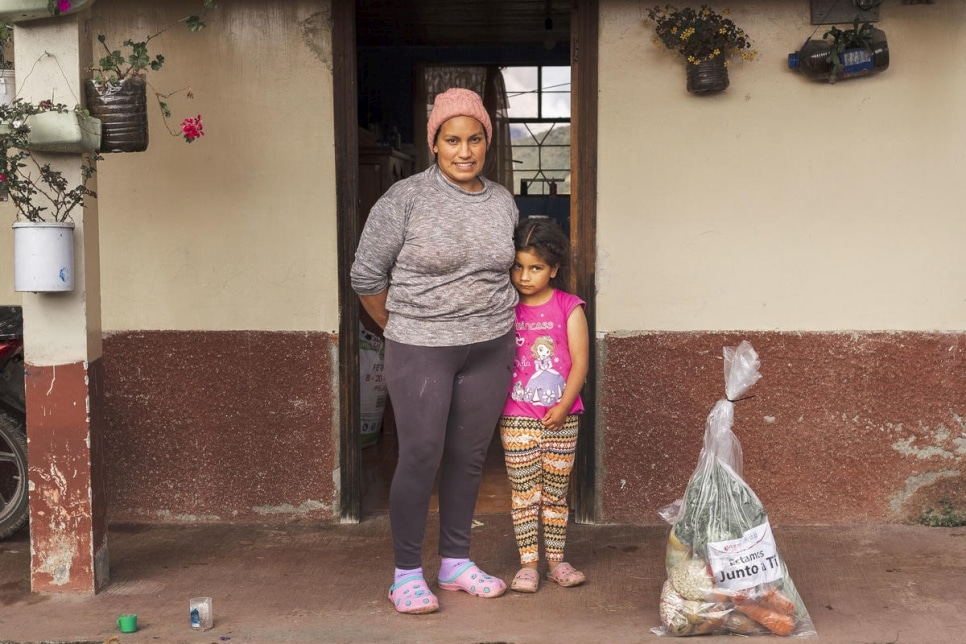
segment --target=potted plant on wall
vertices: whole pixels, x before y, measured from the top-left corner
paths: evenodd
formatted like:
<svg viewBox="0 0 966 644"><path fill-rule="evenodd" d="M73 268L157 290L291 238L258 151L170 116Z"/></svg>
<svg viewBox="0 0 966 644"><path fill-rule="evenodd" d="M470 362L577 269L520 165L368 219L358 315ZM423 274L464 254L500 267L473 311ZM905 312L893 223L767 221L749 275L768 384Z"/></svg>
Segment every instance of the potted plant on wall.
<svg viewBox="0 0 966 644"><path fill-rule="evenodd" d="M93 2L95 0L0 0L0 21L5 21L13 23L29 21L48 18L75 13Z"/></svg>
<svg viewBox="0 0 966 644"><path fill-rule="evenodd" d="M12 57L10 53L10 48L13 38L13 26L0 20L0 103L5 104L9 104L13 101L15 94L15 77Z"/></svg>
<svg viewBox="0 0 966 644"><path fill-rule="evenodd" d="M808 78L833 83L839 80L881 72L888 68L890 60L888 45L885 33L868 22L860 22L858 15L850 28L844 29L834 26L824 33L822 41L807 39L799 51L788 55L788 64L790 69L797 69Z"/></svg>
<svg viewBox="0 0 966 644"><path fill-rule="evenodd" d="M646 24L653 20L656 34L655 44L682 55L687 63L687 91L696 94L710 94L723 91L729 84L727 67L729 59L738 57L744 60L753 60L756 55L749 36L730 19L703 4L697 9L688 7L680 9L670 5L649 8Z"/></svg>
<svg viewBox="0 0 966 644"><path fill-rule="evenodd" d="M96 171L96 161L101 158L93 149L99 141L89 136L77 135L78 141L65 142L62 126L48 127L48 115L55 114L54 121L84 123L88 121L73 116L87 116L63 105L44 101L37 105L17 99L10 105L0 105L0 184L16 207L17 219L14 223L14 286L16 291L49 292L73 290L73 223L70 213L77 207L83 207L85 198L97 196L86 184ZM82 158L80 170L81 182L72 187L61 171L53 168L48 160L34 154L39 151L75 153L85 148L91 149Z"/></svg>
<svg viewBox="0 0 966 644"><path fill-rule="evenodd" d="M147 99L147 72L161 70L165 60L162 54L149 55L147 43L178 24L185 24L190 31L195 32L206 28L203 18L207 11L216 7L214 0L203 0L202 13L184 17L139 41L127 39L122 42L123 50L109 47L103 34L96 36L105 53L92 67L93 78L85 82L85 93L90 114L100 119L103 125L101 152L133 152L144 151L148 144ZM171 113L166 100L181 91L191 98L190 87L163 94L152 87L166 127L172 135L181 136L189 143L204 135L200 115L182 120L179 131L173 130L168 123Z"/></svg>
<svg viewBox="0 0 966 644"><path fill-rule="evenodd" d="M9 51L9 47L13 42L13 27L15 23L52 18L77 12L95 0L0 0L0 103L11 104L16 94L13 58Z"/></svg>

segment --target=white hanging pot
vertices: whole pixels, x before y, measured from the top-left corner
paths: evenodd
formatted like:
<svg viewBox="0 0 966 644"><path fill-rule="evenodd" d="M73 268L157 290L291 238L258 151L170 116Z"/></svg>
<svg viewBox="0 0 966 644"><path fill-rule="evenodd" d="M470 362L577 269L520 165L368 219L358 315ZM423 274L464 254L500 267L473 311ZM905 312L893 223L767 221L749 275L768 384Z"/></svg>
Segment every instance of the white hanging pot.
<svg viewBox="0 0 966 644"><path fill-rule="evenodd" d="M13 102L16 94L15 85L15 73L14 69L2 69L0 72L0 104L10 106Z"/></svg>
<svg viewBox="0 0 966 644"><path fill-rule="evenodd" d="M14 290L18 292L65 292L74 290L73 255L73 236L74 222L42 222L20 221L13 223L14 237Z"/></svg>
<svg viewBox="0 0 966 644"><path fill-rule="evenodd" d="M56 111L48 111L28 116L26 122L30 129L27 140L28 149L38 151L71 153L88 152L99 148L101 140L101 121L97 119L75 111L60 112Z"/></svg>
<svg viewBox="0 0 966 644"><path fill-rule="evenodd" d="M0 20L12 23L55 17L49 12L47 0L0 0ZM61 12L61 16L75 13L90 4L95 0L71 0L71 6L67 11Z"/></svg>

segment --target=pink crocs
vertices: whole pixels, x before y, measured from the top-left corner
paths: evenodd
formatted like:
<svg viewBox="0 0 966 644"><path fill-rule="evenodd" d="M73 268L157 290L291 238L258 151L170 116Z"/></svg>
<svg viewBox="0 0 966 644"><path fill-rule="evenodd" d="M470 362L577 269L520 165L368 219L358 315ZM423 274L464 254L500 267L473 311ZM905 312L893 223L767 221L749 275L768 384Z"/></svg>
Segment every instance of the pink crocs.
<svg viewBox="0 0 966 644"><path fill-rule="evenodd" d="M398 612L406 614L422 614L434 612L439 609L438 599L429 589L427 584L421 575L413 575L402 578L390 588L388 597Z"/></svg>
<svg viewBox="0 0 966 644"><path fill-rule="evenodd" d="M452 577L448 580L438 579L439 587L444 590L457 591L461 590L475 596L486 598L493 598L501 596L506 591L506 585L502 580L483 573L472 561L464 564L457 569Z"/></svg>

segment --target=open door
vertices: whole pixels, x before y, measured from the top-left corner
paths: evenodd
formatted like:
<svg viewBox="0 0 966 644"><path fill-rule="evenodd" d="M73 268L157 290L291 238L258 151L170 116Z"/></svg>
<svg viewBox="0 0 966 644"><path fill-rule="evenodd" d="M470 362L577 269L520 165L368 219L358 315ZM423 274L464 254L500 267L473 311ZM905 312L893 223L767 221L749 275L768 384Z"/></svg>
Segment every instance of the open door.
<svg viewBox="0 0 966 644"><path fill-rule="evenodd" d="M594 327L596 239L596 158L598 1L538 3L515 0L477 0L455 3L444 0L410 0L388 5L378 0L348 0L332 3L337 188L340 316L339 341L340 373L340 515L343 522L359 522L363 517L363 456L361 447L358 325L360 306L349 282L349 271L361 229L359 206L359 111L370 90L360 86L360 38L377 31L387 32L388 45L380 49L381 62L449 55L436 62L463 62L469 57L482 64L506 64L506 60L479 60L481 51L513 52L513 46L495 47L502 38L519 38L519 18L504 28L515 32L502 35L495 25L480 25L480 16L498 15L493 6L503 3L510 12L550 11L551 5L568 13L561 23L570 25L571 105L571 163L570 230L573 253L573 291L586 301L591 334L591 367L582 395L586 410L581 422L575 470L572 506L577 521L590 524L596 520L595 352L593 347ZM540 14L535 35L538 44L544 47L552 23ZM437 43L431 34L442 25L447 38L466 39L462 42ZM410 79L407 91L412 91L417 83ZM376 16L365 23L367 15ZM506 477L505 469L497 475Z"/></svg>

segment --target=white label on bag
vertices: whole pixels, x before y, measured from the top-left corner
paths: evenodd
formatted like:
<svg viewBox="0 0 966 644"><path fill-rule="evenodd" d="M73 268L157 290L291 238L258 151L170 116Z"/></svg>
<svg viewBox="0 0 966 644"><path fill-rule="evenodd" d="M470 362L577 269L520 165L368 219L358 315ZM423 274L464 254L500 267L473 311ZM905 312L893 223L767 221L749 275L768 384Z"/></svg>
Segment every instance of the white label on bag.
<svg viewBox="0 0 966 644"><path fill-rule="evenodd" d="M751 588L763 584L781 579L783 575L777 549L769 523L766 519L765 523L748 530L740 538L720 542L708 543L708 560L713 573L715 586L737 591Z"/></svg>

